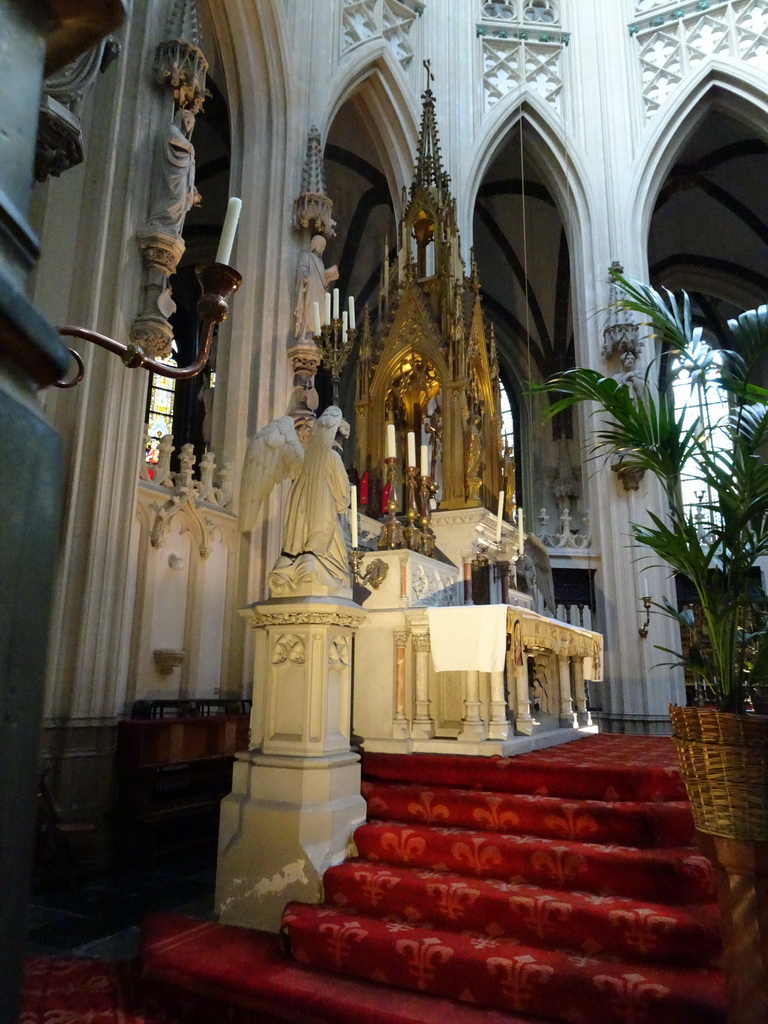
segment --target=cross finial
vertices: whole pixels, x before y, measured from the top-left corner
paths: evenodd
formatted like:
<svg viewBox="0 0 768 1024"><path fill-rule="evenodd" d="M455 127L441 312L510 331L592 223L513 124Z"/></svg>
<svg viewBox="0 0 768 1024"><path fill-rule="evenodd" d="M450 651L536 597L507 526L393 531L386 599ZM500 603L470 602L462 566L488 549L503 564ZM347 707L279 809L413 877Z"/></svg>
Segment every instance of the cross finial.
<svg viewBox="0 0 768 1024"><path fill-rule="evenodd" d="M434 76L431 71L431 60L426 58L423 62L423 65L426 71L427 78L426 85L426 89L429 90L431 81L434 81Z"/></svg>

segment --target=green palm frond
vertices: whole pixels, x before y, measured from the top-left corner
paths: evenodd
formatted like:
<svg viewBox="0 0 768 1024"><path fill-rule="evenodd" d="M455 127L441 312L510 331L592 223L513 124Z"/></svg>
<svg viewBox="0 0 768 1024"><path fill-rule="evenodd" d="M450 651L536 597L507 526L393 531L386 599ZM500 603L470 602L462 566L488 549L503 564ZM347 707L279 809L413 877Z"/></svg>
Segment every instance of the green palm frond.
<svg viewBox="0 0 768 1024"><path fill-rule="evenodd" d="M574 367L528 388L530 393L551 395L548 416L583 403L590 405L595 424L592 440L594 453L620 460L622 465L650 472L663 486L669 508L664 518L649 511L649 522L632 526L635 542L653 551L661 563L690 579L699 600L704 640L692 644L686 664L705 680L722 710L743 711L750 678L768 682L768 618L765 593L753 582L756 561L768 554L768 390L760 382L768 379L768 306L745 312L729 322L732 344L728 349L713 350L702 341L702 330L693 324L690 297L657 290L615 272L612 276L622 291L619 307L638 314L665 351L675 357L673 374L686 373L694 409L714 380L731 402L730 415L712 420L706 402L697 418L676 411L672 388L658 389L646 370L645 386L634 392L627 385L587 367ZM680 485L692 464L704 494L695 523L682 504ZM686 615L665 602L661 609L689 629Z"/></svg>

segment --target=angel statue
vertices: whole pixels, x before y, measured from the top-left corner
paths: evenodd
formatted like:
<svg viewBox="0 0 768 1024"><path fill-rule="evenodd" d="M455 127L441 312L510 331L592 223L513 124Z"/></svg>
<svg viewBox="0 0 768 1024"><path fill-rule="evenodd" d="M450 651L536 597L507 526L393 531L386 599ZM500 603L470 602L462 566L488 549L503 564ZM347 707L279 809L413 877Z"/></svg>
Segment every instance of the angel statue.
<svg viewBox="0 0 768 1024"><path fill-rule="evenodd" d="M241 486L241 532L253 530L261 506L276 484L290 477L293 481L289 495L281 554L269 576L269 586L273 596L351 596L351 584L344 528L344 516L349 504L350 488L336 436L349 437L349 426L338 407L332 405L317 419L305 450L298 436L291 416L285 416L275 420L257 433L250 443L246 455Z"/></svg>

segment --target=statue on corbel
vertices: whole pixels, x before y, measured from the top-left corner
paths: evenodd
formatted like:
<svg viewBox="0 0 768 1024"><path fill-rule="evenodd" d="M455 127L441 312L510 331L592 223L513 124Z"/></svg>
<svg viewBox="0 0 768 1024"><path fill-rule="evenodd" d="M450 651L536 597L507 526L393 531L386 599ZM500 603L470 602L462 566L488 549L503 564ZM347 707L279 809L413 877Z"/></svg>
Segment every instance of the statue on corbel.
<svg viewBox="0 0 768 1024"><path fill-rule="evenodd" d="M609 298L608 323L603 332L603 341L600 353L606 361L614 364L618 362L619 369L611 375L619 384L627 387L632 398L637 400L646 384L646 378L639 365L642 356L643 344L639 337L639 328L630 313L621 310L619 303L621 295L613 277L614 273L623 273L623 267L620 262L614 261L609 269ZM645 472L634 467L629 469L619 461L611 467L626 490L637 490Z"/></svg>
<svg viewBox="0 0 768 1024"><path fill-rule="evenodd" d="M287 348L287 353L293 373L293 389L287 411L294 418L296 429L305 432L312 428L319 399L314 386L315 377L321 358L315 340L318 330L315 314L315 304L321 316L325 316L327 291L330 284L339 278L338 266L324 267L323 256L329 238L335 235L332 213L333 203L326 193L320 133L314 125L308 134L300 194L294 201L293 228L308 236L305 247L298 256L294 280L294 324Z"/></svg>
<svg viewBox="0 0 768 1024"><path fill-rule="evenodd" d="M172 90L174 112L168 121L161 123L158 134L155 166L150 193L148 219L137 237L144 264L144 276L142 310L131 326L129 338L147 354L156 358L165 358L172 352L173 332L169 319L176 309L169 283L185 250L182 234L187 213L202 200L195 183L195 150L191 138L197 115L201 110L207 93L205 84L208 65L200 46L196 0L183 0L174 6L168 25L168 38L156 47L153 66L155 81L163 88Z"/></svg>
<svg viewBox="0 0 768 1024"><path fill-rule="evenodd" d="M99 74L105 72L120 54L120 45L114 37L108 36L95 46L83 53L70 63L49 75L44 81L39 112L34 171L35 181L44 182L49 176L58 177L67 170L81 163L84 158L84 147L81 127L80 112L85 97L93 88Z"/></svg>

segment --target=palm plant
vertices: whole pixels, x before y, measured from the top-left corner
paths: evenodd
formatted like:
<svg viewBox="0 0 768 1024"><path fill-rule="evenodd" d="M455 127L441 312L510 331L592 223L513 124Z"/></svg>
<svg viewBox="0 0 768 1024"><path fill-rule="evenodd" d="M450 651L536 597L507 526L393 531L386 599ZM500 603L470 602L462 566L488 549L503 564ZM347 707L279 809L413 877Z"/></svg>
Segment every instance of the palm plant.
<svg viewBox="0 0 768 1024"><path fill-rule="evenodd" d="M664 516L649 512L650 523L631 525L635 541L654 552L672 571L688 577L700 603L703 638L681 661L701 676L718 710L743 713L750 689L768 679L768 614L765 595L754 579L757 560L768 554L768 464L764 458L768 427L768 389L758 382L768 371L768 306L746 312L728 323L732 345L715 353L701 341L702 329L693 325L689 296L658 292L615 271L613 275L622 292L619 307L640 314L668 356L671 380L662 388L654 387L646 371L645 387L632 390L627 384L585 367L571 368L530 389L534 393L547 392L557 397L548 410L549 417L582 402L594 403L601 420L594 436L594 453L620 459L622 467L649 472L661 483L668 507ZM677 410L671 381L688 375L692 392L702 397L697 412ZM695 518L683 499L682 483L692 476L705 492ZM706 393L715 386L728 396L727 413L712 417ZM666 601L659 608L690 628L690 612L680 612Z"/></svg>

